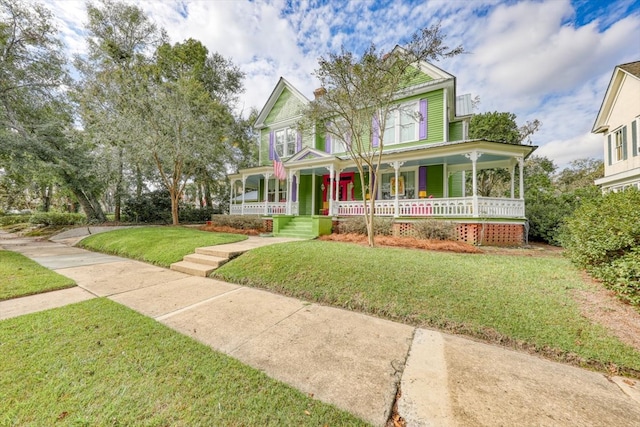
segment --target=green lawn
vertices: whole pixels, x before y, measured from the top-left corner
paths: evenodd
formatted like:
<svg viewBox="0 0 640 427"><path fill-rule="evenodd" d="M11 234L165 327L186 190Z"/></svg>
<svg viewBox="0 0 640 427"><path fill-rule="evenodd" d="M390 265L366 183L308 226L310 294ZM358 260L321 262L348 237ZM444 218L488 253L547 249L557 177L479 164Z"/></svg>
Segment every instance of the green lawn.
<svg viewBox="0 0 640 427"><path fill-rule="evenodd" d="M245 235L206 232L191 228L183 227L159 226L121 229L89 236L81 241L79 246L88 249L100 252L117 255L152 263L167 268L174 262L181 261L184 256L193 253L196 248L240 241L247 239Z"/></svg>
<svg viewBox="0 0 640 427"><path fill-rule="evenodd" d="M0 301L40 293L67 288L75 286L75 282L71 279L58 274L44 267L24 256L18 253L8 251L0 250Z"/></svg>
<svg viewBox="0 0 640 427"><path fill-rule="evenodd" d="M602 369L612 364L640 371L640 353L619 341L601 326L593 324L582 316L572 296L572 290L589 288L569 261L560 257L534 257L499 255L460 254L389 248L368 248L351 244L317 241L305 241L269 246L255 249L226 264L214 272L215 277L235 283L264 288L303 299L360 311L418 326L431 327L531 349L555 358L576 361Z"/></svg>
<svg viewBox="0 0 640 427"><path fill-rule="evenodd" d="M353 416L316 400L288 386L269 378L264 374L174 331L152 320L107 299L95 299L57 309L0 321L0 426L28 425L145 426L324 426L353 426L366 424Z"/></svg>

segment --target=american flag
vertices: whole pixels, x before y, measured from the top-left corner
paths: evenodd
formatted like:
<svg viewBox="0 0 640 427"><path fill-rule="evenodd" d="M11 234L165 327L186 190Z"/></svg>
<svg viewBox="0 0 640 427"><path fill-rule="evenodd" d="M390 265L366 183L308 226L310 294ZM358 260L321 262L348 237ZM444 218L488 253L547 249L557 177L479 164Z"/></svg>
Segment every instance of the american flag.
<svg viewBox="0 0 640 427"><path fill-rule="evenodd" d="M273 157L273 161L274 175L280 180L285 180L286 178L286 174L284 166L277 152L274 149Z"/></svg>

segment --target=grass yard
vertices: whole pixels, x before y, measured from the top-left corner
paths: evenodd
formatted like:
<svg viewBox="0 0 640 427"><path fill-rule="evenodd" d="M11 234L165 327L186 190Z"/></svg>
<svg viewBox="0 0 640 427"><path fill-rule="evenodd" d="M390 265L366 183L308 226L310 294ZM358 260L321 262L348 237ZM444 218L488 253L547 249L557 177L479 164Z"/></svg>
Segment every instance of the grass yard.
<svg viewBox="0 0 640 427"><path fill-rule="evenodd" d="M48 425L223 426L324 426L362 426L364 422L332 406L322 403L239 362L107 299L95 299L57 309L0 321L0 425Z"/></svg>
<svg viewBox="0 0 640 427"><path fill-rule="evenodd" d="M147 262L167 268L174 262L181 261L184 256L193 253L196 248L236 242L248 238L243 235L206 232L186 227L159 226L153 227L130 228L111 231L90 236L82 240L78 246L95 251L131 258Z"/></svg>
<svg viewBox="0 0 640 427"><path fill-rule="evenodd" d="M0 301L25 296L56 290L63 289L75 286L75 282L71 279L58 274L29 259L21 254L9 251L0 250Z"/></svg>
<svg viewBox="0 0 640 427"><path fill-rule="evenodd" d="M317 241L304 241L257 248L224 265L213 273L215 277L235 283L263 288L311 301L361 311L412 325L436 328L451 332L467 334L491 341L536 351L556 359L603 369L616 369L640 372L640 353L611 335L603 326L592 323L581 315L578 305L572 297L572 290L591 289L567 259L559 257L535 257L481 254L461 254L390 248L370 248L351 244Z"/></svg>

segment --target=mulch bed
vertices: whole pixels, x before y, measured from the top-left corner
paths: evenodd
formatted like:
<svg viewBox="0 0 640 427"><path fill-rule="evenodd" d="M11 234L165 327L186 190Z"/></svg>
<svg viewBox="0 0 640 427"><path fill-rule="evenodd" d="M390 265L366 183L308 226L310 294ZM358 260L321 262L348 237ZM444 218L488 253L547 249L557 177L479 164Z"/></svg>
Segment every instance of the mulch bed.
<svg viewBox="0 0 640 427"><path fill-rule="evenodd" d="M466 243L454 241L434 240L427 240L410 237L375 236L375 243L377 246L394 247L398 247L414 249L419 249L460 253L483 253L483 251L476 247ZM364 245L368 245L368 239L366 235L349 233L345 234L333 234L319 237L318 240L354 243Z"/></svg>

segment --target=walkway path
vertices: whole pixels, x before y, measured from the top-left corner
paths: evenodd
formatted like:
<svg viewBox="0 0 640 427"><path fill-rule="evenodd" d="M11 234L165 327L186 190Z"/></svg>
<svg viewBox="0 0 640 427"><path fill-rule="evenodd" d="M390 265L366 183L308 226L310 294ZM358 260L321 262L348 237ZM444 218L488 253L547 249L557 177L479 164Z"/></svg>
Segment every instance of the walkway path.
<svg viewBox="0 0 640 427"><path fill-rule="evenodd" d="M343 310L313 304L264 291L205 278L196 277L135 261L86 251L54 242L41 242L0 233L0 247L22 253L49 268L75 280L79 287L0 303L0 319L100 296L107 297L153 318L174 329L238 359L321 400L349 411L378 426L383 426L388 417L400 382L402 395L398 403L399 411L411 426L485 425L614 426L640 425L640 383L619 378L610 379L603 375L467 339L413 327Z"/></svg>

